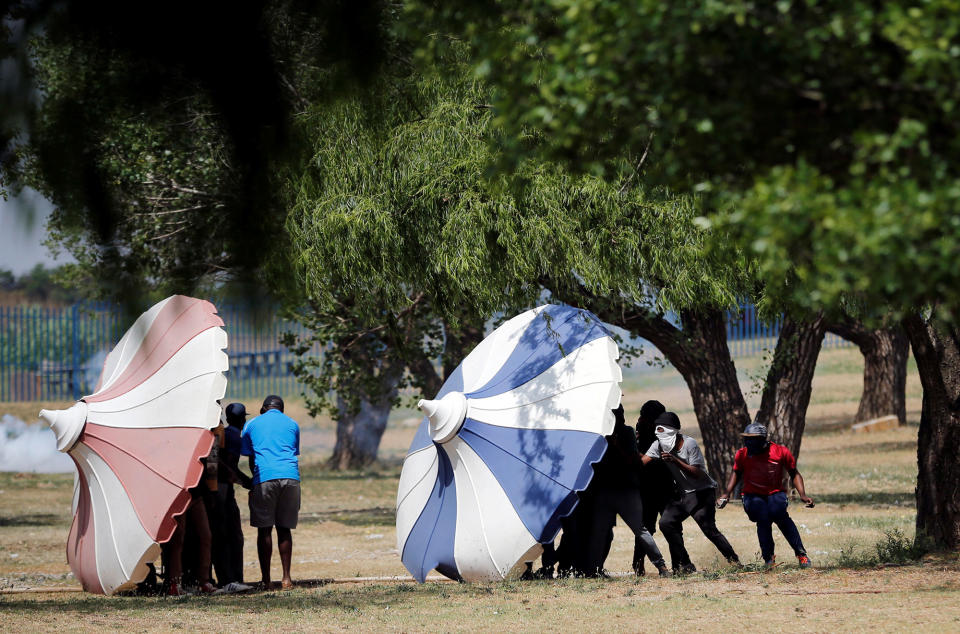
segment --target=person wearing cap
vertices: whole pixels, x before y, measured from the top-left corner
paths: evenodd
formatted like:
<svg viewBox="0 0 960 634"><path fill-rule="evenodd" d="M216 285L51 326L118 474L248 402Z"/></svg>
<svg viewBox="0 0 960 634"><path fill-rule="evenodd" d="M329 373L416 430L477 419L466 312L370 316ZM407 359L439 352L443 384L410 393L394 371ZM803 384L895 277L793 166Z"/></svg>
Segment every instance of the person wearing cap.
<svg viewBox="0 0 960 634"><path fill-rule="evenodd" d="M683 574L688 574L696 571L683 542L682 522L688 517L692 517L703 533L716 547L729 563L740 565L738 556L728 541L716 526L715 511L717 483L708 475L704 457L695 439L680 433L680 420L674 412L664 412L655 419L656 440L651 444L641 459L645 465L659 459L667 466L677 487L677 496L668 503L662 514L659 526L669 546L673 571Z"/></svg>
<svg viewBox="0 0 960 634"><path fill-rule="evenodd" d="M247 423L241 434L241 454L250 457L250 467L253 474L252 487L249 497L250 524L258 529L257 548L263 587L269 589L271 582L272 532L275 525L282 568L281 588L288 589L293 587L290 571L292 552L292 529L296 529L300 504L300 477L298 460L300 439L299 425L283 413L284 403L280 396L270 395L264 401L258 416Z"/></svg>
<svg viewBox="0 0 960 634"><path fill-rule="evenodd" d="M672 475L662 460L655 460L641 466L640 490L643 506L643 523L648 532L652 535L656 532L658 518L662 513L673 496L674 483ZM636 425L637 443L639 448L646 448L656 440L655 421L658 416L666 411L665 406L657 400L649 400L642 405ZM645 552L643 542L639 537L635 539L632 567L635 573L640 576L644 575L644 556Z"/></svg>
<svg viewBox="0 0 960 634"><path fill-rule="evenodd" d="M793 550L801 568L809 568L811 564L803 545L798 529L787 511L788 502L783 479L784 471L788 474L802 501L811 509L814 505L813 500L807 496L802 476L797 468L796 460L787 447L768 441L766 426L754 423L747 426L742 434L745 446L736 452L733 469L724 494L717 502L718 509L724 507L738 483L743 482L742 493L744 509L750 520L757 524L757 533L764 562L769 568L775 565L775 559L772 526L775 522Z"/></svg>
<svg viewBox="0 0 960 634"><path fill-rule="evenodd" d="M236 402L228 404L224 410L224 418L226 425L223 430L224 443L219 455L220 459L217 487L217 498L222 520L222 524L219 536L215 535L213 542L213 562L217 575L217 579L223 592L239 592L251 589L243 581L243 549L244 539L240 513L235 495L234 484L238 483L248 490L252 487L252 479L240 470L239 464L242 448L241 434L246 421L247 413L243 403Z"/></svg>

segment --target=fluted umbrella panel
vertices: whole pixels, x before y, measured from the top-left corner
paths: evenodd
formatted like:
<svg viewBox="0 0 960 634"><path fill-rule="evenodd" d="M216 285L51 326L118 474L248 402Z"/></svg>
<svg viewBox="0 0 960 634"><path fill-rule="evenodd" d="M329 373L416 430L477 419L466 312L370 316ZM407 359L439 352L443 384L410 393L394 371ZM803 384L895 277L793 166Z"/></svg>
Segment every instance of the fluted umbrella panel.
<svg viewBox="0 0 960 634"><path fill-rule="evenodd" d="M147 564L159 555L160 544L170 539L176 526L175 516L185 511L190 501L189 488L199 483L203 468L199 459L208 455L214 438L211 429L219 423L220 408L216 401L226 392L227 338L213 304L194 298L173 295L142 314L107 357L96 391L65 411L41 411L58 437L58 448L73 457L78 470L74 496L74 519L67 541L67 558L72 570L87 591L108 594L133 587L147 575Z"/></svg>
<svg viewBox="0 0 960 634"><path fill-rule="evenodd" d="M541 543L554 540L562 518L571 512L592 476L592 463L600 459L606 447L604 436L613 431L612 411L621 398L617 346L600 320L589 312L562 305L547 305L528 311L504 323L475 348L446 382L435 400L420 402L426 415L415 435L402 470L397 507L398 550L407 569L421 582L432 568L449 577L464 580L502 579L516 574L542 551Z"/></svg>

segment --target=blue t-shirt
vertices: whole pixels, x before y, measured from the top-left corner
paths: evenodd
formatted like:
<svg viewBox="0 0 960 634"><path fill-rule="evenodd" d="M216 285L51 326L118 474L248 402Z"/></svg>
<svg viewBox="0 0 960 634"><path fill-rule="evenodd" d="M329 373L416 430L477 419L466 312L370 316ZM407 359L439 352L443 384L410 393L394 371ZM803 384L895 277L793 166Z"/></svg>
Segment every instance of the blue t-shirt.
<svg viewBox="0 0 960 634"><path fill-rule="evenodd" d="M278 410L272 409L251 420L244 426L241 436L241 454L247 456L253 455L255 460L253 479L253 484L279 479L300 479L298 463L299 447L299 427L295 421Z"/></svg>

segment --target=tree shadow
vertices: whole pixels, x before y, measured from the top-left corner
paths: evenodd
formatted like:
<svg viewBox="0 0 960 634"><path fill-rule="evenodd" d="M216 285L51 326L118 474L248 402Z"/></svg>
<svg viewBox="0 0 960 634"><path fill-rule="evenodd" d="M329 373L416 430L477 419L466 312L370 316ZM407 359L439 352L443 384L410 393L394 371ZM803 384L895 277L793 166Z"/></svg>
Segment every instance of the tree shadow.
<svg viewBox="0 0 960 634"><path fill-rule="evenodd" d="M915 506L916 500L914 492L907 491L899 492L875 492L866 491L854 493L825 493L817 495L815 499L817 503L842 505L853 504L868 506L891 505L911 508Z"/></svg>
<svg viewBox="0 0 960 634"><path fill-rule="evenodd" d="M385 526L394 526L396 519L395 510L391 507L373 507L361 509L335 509L326 511L306 513L300 513L299 522L306 524L314 524L329 521L334 521L350 526L368 526L372 525Z"/></svg>
<svg viewBox="0 0 960 634"><path fill-rule="evenodd" d="M33 513L28 514L9 516L0 516L0 527L46 526L62 525L67 523L67 519L58 514L44 513Z"/></svg>

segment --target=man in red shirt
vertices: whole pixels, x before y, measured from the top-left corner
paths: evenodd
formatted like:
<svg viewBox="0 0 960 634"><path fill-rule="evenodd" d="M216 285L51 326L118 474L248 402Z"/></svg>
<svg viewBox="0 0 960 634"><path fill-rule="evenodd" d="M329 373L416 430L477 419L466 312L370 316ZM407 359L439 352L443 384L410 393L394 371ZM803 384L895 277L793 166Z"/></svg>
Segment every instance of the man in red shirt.
<svg viewBox="0 0 960 634"><path fill-rule="evenodd" d="M723 508L739 482L743 481L742 493L744 509L751 521L757 524L757 533L763 559L767 566L774 566L774 544L771 525L775 522L797 556L801 568L809 568L811 564L803 545L797 528L787 511L787 495L783 487L783 470L789 474L801 500L811 509L814 505L813 500L806 495L803 478L796 466L796 460L787 447L767 441L767 428L760 424L752 424L747 426L742 435L745 446L737 451L734 462L733 472L728 480L726 492L717 502L718 508Z"/></svg>

